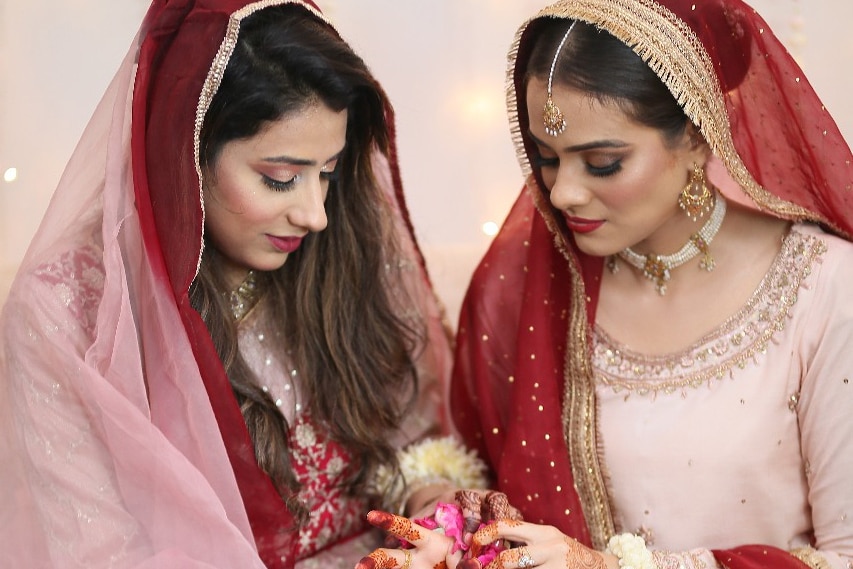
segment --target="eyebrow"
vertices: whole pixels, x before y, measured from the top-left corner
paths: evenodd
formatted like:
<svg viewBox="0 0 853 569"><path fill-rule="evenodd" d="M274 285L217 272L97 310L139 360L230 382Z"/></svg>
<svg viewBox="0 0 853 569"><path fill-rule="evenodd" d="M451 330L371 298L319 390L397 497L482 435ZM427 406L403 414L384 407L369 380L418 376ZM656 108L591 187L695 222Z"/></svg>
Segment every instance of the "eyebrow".
<svg viewBox="0 0 853 569"><path fill-rule="evenodd" d="M264 162L276 164L285 164L297 166L313 166L317 164L317 161L299 158L283 155L281 156L276 156L263 158L262 161ZM340 159L344 151L343 149L323 163L325 164Z"/></svg>
<svg viewBox="0 0 853 569"><path fill-rule="evenodd" d="M596 149L609 148L623 148L628 146L628 144L620 141L604 139L606 140L593 141L586 143L567 147L563 149L563 151L572 153ZM551 148L551 146L539 139L529 131L528 134L533 141L538 145Z"/></svg>

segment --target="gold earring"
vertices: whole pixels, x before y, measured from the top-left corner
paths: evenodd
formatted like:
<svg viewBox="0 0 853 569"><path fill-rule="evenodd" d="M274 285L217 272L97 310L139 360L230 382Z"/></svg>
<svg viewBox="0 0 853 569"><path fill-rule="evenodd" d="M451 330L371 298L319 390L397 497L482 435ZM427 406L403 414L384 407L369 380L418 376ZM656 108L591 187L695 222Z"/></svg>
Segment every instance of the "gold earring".
<svg viewBox="0 0 853 569"><path fill-rule="evenodd" d="M691 220L696 221L701 218L711 210L711 194L706 181L704 169L695 163L688 183L678 198L678 204Z"/></svg>

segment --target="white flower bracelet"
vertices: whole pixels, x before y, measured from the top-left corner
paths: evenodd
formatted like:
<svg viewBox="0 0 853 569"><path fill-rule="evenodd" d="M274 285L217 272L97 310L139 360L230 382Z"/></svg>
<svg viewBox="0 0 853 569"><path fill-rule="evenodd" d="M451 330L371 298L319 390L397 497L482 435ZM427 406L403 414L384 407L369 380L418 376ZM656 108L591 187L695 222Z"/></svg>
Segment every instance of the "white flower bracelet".
<svg viewBox="0 0 853 569"><path fill-rule="evenodd" d="M651 551L647 548L643 538L633 534L626 533L616 535L610 538L605 552L615 555L619 560L619 566L623 569L657 569Z"/></svg>
<svg viewBox="0 0 853 569"><path fill-rule="evenodd" d="M412 493L426 486L442 482L451 484L461 489L487 487L486 466L473 450L468 449L453 436L446 436L437 438L430 438L415 443L398 452L402 479L392 479L390 470L384 467L379 470L376 483L385 496L386 508L397 513L402 513L405 502Z"/></svg>

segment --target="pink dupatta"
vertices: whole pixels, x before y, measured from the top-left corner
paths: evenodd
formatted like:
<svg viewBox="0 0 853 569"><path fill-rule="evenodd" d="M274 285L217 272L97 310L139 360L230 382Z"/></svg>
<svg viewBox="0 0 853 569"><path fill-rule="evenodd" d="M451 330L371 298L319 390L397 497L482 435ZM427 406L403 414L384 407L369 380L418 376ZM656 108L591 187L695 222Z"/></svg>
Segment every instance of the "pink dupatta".
<svg viewBox="0 0 853 569"><path fill-rule="evenodd" d="M33 568L155 567L159 569L293 567L294 522L268 477L258 467L245 424L207 330L187 298L202 252L203 218L197 130L227 62L244 16L273 5L295 2L325 22L313 3L294 0L154 0L138 36L78 144L13 285L2 314L0 358L0 565ZM403 285L419 299L433 339L419 360L443 378L449 365L441 316L407 215L393 144L389 156L375 156L377 174L394 209L401 247L418 264ZM387 106L388 121L393 126L393 110Z"/></svg>

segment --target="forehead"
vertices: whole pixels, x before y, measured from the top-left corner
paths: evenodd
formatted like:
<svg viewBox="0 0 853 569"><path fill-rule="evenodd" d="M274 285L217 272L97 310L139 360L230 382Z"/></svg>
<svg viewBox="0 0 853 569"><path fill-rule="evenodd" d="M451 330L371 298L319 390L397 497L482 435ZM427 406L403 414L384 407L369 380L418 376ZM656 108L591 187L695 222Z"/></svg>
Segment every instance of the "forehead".
<svg viewBox="0 0 853 569"><path fill-rule="evenodd" d="M340 151L345 142L347 122L347 110L335 111L320 103L315 103L296 110L268 123L254 136L242 142L246 145L270 152L290 148L309 154L330 155Z"/></svg>
<svg viewBox="0 0 853 569"><path fill-rule="evenodd" d="M552 87L552 99L564 115L567 125L566 131L557 139L561 140L565 137L571 139L591 137L620 138L630 135L638 135L642 133L655 133L654 129L639 123L630 116L621 103L611 99L602 99L593 95L568 86L555 83ZM539 139L546 142L556 139L546 134L543 119L543 112L547 96L547 81L531 77L526 88L527 111L529 115L530 131Z"/></svg>

